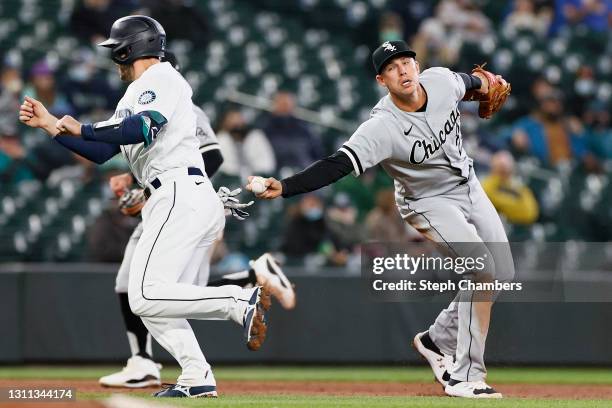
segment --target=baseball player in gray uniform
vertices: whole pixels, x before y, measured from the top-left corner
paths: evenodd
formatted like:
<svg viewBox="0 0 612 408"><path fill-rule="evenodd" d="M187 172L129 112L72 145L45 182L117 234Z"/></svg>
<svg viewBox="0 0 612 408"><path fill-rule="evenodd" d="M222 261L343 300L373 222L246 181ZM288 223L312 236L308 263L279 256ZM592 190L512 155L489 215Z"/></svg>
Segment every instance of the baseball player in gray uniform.
<svg viewBox="0 0 612 408"><path fill-rule="evenodd" d="M503 281L513 279L514 269L506 235L497 213L482 188L472 168L472 161L463 149L460 122L459 102L463 99L481 100L481 110L492 105L486 97L503 86L501 102L497 101L494 109L499 109L510 88L501 77L476 69L470 74L452 72L447 68L436 67L421 71L414 52L402 41L388 41L377 48L372 56L378 84L387 88L388 92L373 109L369 118L335 154L316 162L301 172L279 181L271 177L265 181L266 190L256 196L266 199L291 196L315 190L334 182L352 172L357 176L379 163L395 181L396 203L402 218L451 256L484 256L489 259L484 272L472 272L471 279L478 281L488 281L494 278ZM473 291L461 291L450 305L442 312L428 330L416 335L413 343L420 354L430 363L436 378L444 387L447 395L472 398L501 398L501 394L486 383L486 370L483 358L492 302L492 293Z"/></svg>
<svg viewBox="0 0 612 408"><path fill-rule="evenodd" d="M269 296L262 287L247 289L234 285L215 287L200 286L200 275L209 273L203 262L225 225L224 206L206 175L196 133L196 117L191 99L192 90L188 83L169 63L159 61L164 55L166 36L163 27L151 17L136 15L120 18L112 26L109 39L99 45L109 48L122 80L130 83L112 118L105 122L84 124L69 116L59 119L50 114L41 102L27 96L20 108L19 117L25 125L43 129L60 144L95 163L102 163L119 153L123 154L138 184L142 186L148 199L142 210L143 230L133 255L128 286L129 305L132 311L142 319L149 332L181 365L182 371L176 383L154 394L159 397L217 397L216 382L210 366L203 354L187 319L216 320L231 320L243 327L247 347L255 351L262 345L267 329L265 313L270 306Z"/></svg>
<svg viewBox="0 0 612 408"><path fill-rule="evenodd" d="M125 367L120 371L100 378L99 383L104 386L111 387L142 388L161 384L160 369L161 365L153 361L151 336L141 319L131 311L128 298L128 287L130 268L135 250L143 231L142 221L135 228L125 249L124 256L116 277L115 291L118 295L121 311L126 328L131 354ZM292 285L274 258L268 252L249 262L250 269L225 275L219 279L208 282L208 267L199 274L200 284L210 286L237 285L243 287L263 286L274 296L285 309L295 308L295 293ZM207 176L211 178L223 162L223 158L216 135L205 112L194 103L193 108L196 115L196 136L199 141L199 150L202 155ZM124 214L139 217L145 201L141 189L128 190L135 183L130 172L111 177L109 185L116 196L135 195L139 198L127 208L119 206ZM250 204L239 204L235 209L236 201L230 201L226 208L226 215L233 214L239 219L249 215L240 209ZM166 50L162 61L167 61L179 72L180 67L174 54ZM201 265L209 265L210 258L204 258Z"/></svg>

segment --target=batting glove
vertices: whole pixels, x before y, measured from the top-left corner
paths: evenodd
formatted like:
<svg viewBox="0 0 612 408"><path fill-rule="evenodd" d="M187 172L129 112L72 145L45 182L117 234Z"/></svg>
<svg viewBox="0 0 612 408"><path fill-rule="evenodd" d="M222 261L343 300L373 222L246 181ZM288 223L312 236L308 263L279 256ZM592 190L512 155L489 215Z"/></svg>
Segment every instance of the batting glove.
<svg viewBox="0 0 612 408"><path fill-rule="evenodd" d="M229 188L223 186L216 192L223 203L226 215L231 215L240 221L244 220L251 215L247 212L242 209L249 207L255 202L251 201L247 203L241 203L237 197L241 192L241 187L234 190L230 190Z"/></svg>

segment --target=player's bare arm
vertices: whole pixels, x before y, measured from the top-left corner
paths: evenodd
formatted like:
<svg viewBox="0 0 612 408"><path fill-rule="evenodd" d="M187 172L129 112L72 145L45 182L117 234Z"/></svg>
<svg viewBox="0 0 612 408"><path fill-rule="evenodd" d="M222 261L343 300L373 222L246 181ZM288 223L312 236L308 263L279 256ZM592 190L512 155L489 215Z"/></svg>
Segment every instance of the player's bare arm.
<svg viewBox="0 0 612 408"><path fill-rule="evenodd" d="M45 106L39 101L33 98L26 96L19 110L19 120L26 125L34 128L38 128L42 129L51 136L55 137L59 132L56 127L58 120L56 117L49 113Z"/></svg>

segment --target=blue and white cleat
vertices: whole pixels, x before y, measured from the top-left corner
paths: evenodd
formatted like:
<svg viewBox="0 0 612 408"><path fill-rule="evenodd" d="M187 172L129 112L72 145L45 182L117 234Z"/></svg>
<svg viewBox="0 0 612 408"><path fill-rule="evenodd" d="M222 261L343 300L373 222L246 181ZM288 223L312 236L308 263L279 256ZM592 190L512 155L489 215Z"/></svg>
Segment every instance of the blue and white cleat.
<svg viewBox="0 0 612 408"><path fill-rule="evenodd" d="M218 397L216 386L194 386L190 387L177 384L164 384L162 390L152 395L155 397L184 398L214 398Z"/></svg>
<svg viewBox="0 0 612 408"><path fill-rule="evenodd" d="M244 334L247 347L249 350L254 351L258 350L262 345L266 338L267 326L267 322L265 314L271 307L271 302L270 295L264 287L257 287L254 291L246 310L243 324L244 328Z"/></svg>

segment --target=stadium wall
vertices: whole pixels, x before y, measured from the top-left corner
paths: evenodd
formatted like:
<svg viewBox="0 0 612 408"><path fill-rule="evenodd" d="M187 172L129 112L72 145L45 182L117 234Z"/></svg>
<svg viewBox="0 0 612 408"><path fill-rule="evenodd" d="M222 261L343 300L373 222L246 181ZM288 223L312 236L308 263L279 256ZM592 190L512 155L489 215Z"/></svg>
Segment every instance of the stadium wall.
<svg viewBox="0 0 612 408"><path fill-rule="evenodd" d="M197 336L209 360L214 363L420 363L409 343L416 332L424 330L444 305L436 303L372 303L364 295L360 277L339 276L336 270L323 270L314 277L299 269L288 269L298 291L298 306L291 313L276 306L271 313L269 338L264 348L256 353L247 351L242 339L242 330L233 323L213 321L191 321ZM0 266L0 328L0 363L42 363L118 362L128 357L128 347L118 302L114 292L115 265L66 264L38 265L17 264ZM492 364L544 364L595 365L612 364L612 351L608 342L612 335L612 306L608 303L500 303L495 306L493 324L488 341L488 361ZM169 355L157 346L156 359L163 362L172 361Z"/></svg>

